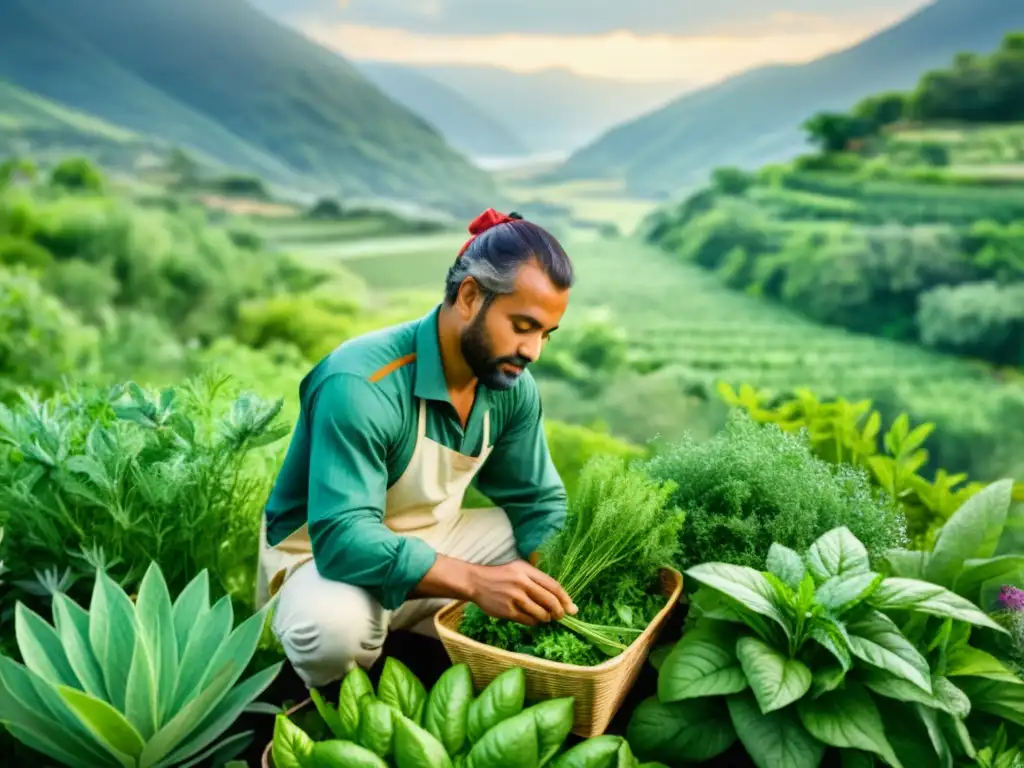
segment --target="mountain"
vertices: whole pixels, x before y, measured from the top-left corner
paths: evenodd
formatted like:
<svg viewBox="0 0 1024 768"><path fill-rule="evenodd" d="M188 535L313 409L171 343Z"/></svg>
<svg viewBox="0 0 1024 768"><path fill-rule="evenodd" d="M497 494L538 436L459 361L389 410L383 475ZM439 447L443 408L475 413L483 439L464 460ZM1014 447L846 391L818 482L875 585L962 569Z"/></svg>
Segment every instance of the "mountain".
<svg viewBox="0 0 1024 768"><path fill-rule="evenodd" d="M455 149L471 157L522 156L529 154L527 147L508 127L455 90L410 67L380 62L358 62L357 67L372 82L390 97L424 119L438 130Z"/></svg>
<svg viewBox="0 0 1024 768"><path fill-rule="evenodd" d="M912 88L925 71L948 66L955 55L963 51L986 52L996 49L1007 32L1024 27L1024 3L1005 0L937 0L915 14L852 47L802 65L773 66L757 69L685 96L656 111L619 126L574 154L553 174L560 179L624 178L631 193L643 196L666 196L702 181L716 167L730 165L747 168L790 159L810 148L800 125L816 112L848 110L862 98L879 92Z"/></svg>
<svg viewBox="0 0 1024 768"><path fill-rule="evenodd" d="M0 77L37 94L133 130L204 152L225 162L288 184L301 177L343 195L410 199L463 214L473 213L496 199L493 179L449 146L435 128L381 92L349 62L263 15L243 0L35 0L4 0L0 5Z"/></svg>
<svg viewBox="0 0 1024 768"><path fill-rule="evenodd" d="M455 91L508 129L526 145L530 154L566 154L594 139L610 127L662 105L686 90L688 84L677 82L636 82L579 75L564 69L549 69L531 73L520 73L497 67L465 65L394 65L430 78ZM505 157L516 154L506 151Z"/></svg>

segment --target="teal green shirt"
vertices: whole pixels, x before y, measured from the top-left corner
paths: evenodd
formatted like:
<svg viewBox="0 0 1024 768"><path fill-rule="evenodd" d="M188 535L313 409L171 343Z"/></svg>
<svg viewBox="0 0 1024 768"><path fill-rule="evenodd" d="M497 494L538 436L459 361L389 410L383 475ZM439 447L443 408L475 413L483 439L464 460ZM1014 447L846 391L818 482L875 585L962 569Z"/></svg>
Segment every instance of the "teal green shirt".
<svg viewBox="0 0 1024 768"><path fill-rule="evenodd" d="M525 371L511 389L500 391L479 387L465 430L450 400L441 362L436 308L425 317L346 341L320 362L305 377L300 386L300 413L286 457L266 506L268 543L276 545L307 522L316 566L323 577L364 587L387 609L398 608L435 562L436 551L421 539L394 533L382 523L387 489L399 479L411 459L416 442L419 398L427 401L427 437L461 453L477 456L482 448L484 412L490 410L492 452L477 474L475 487L507 513L513 528L519 553L525 558L563 525L566 511L566 492L550 456L543 428L541 403L535 380Z"/></svg>

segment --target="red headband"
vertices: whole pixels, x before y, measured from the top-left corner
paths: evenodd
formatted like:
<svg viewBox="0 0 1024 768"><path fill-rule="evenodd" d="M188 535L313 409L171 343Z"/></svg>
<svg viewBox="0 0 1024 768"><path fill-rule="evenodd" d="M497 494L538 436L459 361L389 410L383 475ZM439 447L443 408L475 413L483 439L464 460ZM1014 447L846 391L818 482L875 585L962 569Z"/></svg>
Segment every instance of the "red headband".
<svg viewBox="0 0 1024 768"><path fill-rule="evenodd" d="M472 236L465 242L458 254L460 258L476 237L485 231L496 225L522 219L519 215L515 213L508 215L503 214L492 208L488 208L471 222L468 229Z"/></svg>

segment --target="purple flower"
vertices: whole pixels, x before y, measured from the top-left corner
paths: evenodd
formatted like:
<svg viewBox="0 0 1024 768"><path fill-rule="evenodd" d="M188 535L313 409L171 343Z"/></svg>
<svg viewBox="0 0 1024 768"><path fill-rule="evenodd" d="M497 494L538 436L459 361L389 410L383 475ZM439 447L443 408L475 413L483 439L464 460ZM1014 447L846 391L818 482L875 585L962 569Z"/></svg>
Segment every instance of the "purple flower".
<svg viewBox="0 0 1024 768"><path fill-rule="evenodd" d="M998 598L1001 605L1007 610L1015 612L1024 612L1024 591L1016 587L1007 585L1002 587Z"/></svg>

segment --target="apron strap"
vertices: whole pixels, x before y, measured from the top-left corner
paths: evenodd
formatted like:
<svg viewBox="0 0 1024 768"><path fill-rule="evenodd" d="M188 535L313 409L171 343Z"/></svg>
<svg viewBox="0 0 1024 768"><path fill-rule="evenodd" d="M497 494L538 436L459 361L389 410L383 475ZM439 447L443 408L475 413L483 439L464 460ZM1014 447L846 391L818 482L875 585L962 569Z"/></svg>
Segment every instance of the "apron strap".
<svg viewBox="0 0 1024 768"><path fill-rule="evenodd" d="M421 398L419 402L418 428L417 433L418 440L425 438L426 432L426 399Z"/></svg>
<svg viewBox="0 0 1024 768"><path fill-rule="evenodd" d="M490 411L487 410L484 415L483 426L483 437L481 447L481 455L483 455L487 450L489 446L490 432Z"/></svg>

